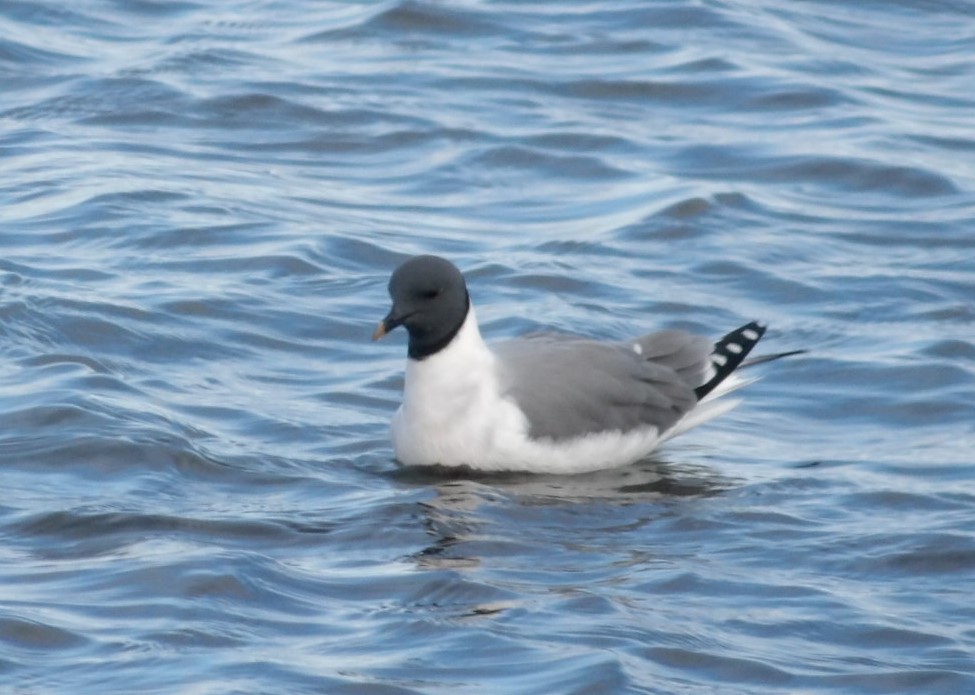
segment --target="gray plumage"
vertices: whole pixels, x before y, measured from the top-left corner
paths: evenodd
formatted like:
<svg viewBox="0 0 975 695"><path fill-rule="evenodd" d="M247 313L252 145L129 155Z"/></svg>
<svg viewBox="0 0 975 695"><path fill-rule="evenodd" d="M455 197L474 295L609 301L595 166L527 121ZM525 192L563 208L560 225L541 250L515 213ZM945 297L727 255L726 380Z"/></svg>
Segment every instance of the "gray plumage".
<svg viewBox="0 0 975 695"><path fill-rule="evenodd" d="M531 438L567 439L586 434L607 431L627 432L650 424L663 433L699 402L693 390L704 382L709 369L713 342L704 337L670 330L645 335L630 342L604 342L556 334L539 334L497 343L493 347L497 358L502 391L513 398L528 420ZM639 344L642 354L634 351L633 344Z"/></svg>

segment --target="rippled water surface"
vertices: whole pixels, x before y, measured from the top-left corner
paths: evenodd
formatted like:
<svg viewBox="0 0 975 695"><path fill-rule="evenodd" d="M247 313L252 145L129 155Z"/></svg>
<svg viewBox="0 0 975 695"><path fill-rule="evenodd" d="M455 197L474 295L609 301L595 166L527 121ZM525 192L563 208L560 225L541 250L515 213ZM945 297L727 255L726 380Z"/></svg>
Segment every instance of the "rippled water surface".
<svg viewBox="0 0 975 695"><path fill-rule="evenodd" d="M0 690L13 693L323 693L385 695L416 693L967 693L975 690L975 14L971 2L698 2L204 2L6 0L0 10ZM755 317L771 324L765 351L809 349L808 355L766 367L741 407L628 468L580 477L429 475L398 469L386 433L402 387L403 336L370 344L371 329L387 309L386 277L399 261L421 251L449 256L466 271L487 337L551 328L617 339L669 325L719 335Z"/></svg>

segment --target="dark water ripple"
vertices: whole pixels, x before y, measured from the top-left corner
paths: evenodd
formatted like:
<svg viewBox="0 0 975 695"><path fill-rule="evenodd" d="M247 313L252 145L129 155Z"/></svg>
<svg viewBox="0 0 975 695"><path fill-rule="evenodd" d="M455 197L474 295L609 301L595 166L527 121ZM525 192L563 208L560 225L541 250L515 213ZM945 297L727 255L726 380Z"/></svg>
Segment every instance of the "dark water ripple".
<svg viewBox="0 0 975 695"><path fill-rule="evenodd" d="M691 693L962 693L975 691L975 474L975 341L974 14L966 2L648 3L382 3L18 2L0 4L0 354L0 691L17 693ZM401 388L402 341L371 345L367 335L385 308L385 278L396 262L419 251L447 254L467 270L487 335L553 328L616 338L665 324L718 333L753 317L770 322L769 350L808 348L809 355L768 371L737 411L627 469L575 477L432 475L396 469L386 430Z"/></svg>

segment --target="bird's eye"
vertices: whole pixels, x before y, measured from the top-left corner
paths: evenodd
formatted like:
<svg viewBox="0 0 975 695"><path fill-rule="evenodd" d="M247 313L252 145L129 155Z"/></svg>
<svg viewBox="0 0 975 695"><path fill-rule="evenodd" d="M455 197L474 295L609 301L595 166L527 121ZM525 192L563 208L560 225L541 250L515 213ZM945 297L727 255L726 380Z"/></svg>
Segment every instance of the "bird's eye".
<svg viewBox="0 0 975 695"><path fill-rule="evenodd" d="M433 289L425 290L422 295L424 299L432 299L437 297L440 293L440 289Z"/></svg>

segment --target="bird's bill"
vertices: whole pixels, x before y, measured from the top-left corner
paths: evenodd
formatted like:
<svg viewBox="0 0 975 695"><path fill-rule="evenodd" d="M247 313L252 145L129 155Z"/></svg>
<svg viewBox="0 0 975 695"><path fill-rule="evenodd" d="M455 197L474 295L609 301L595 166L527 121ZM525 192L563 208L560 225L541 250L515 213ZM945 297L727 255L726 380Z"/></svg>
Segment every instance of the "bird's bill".
<svg viewBox="0 0 975 695"><path fill-rule="evenodd" d="M385 318L380 321L375 330L372 336L373 341L379 340L395 328L402 324L403 320L397 313L394 307Z"/></svg>

